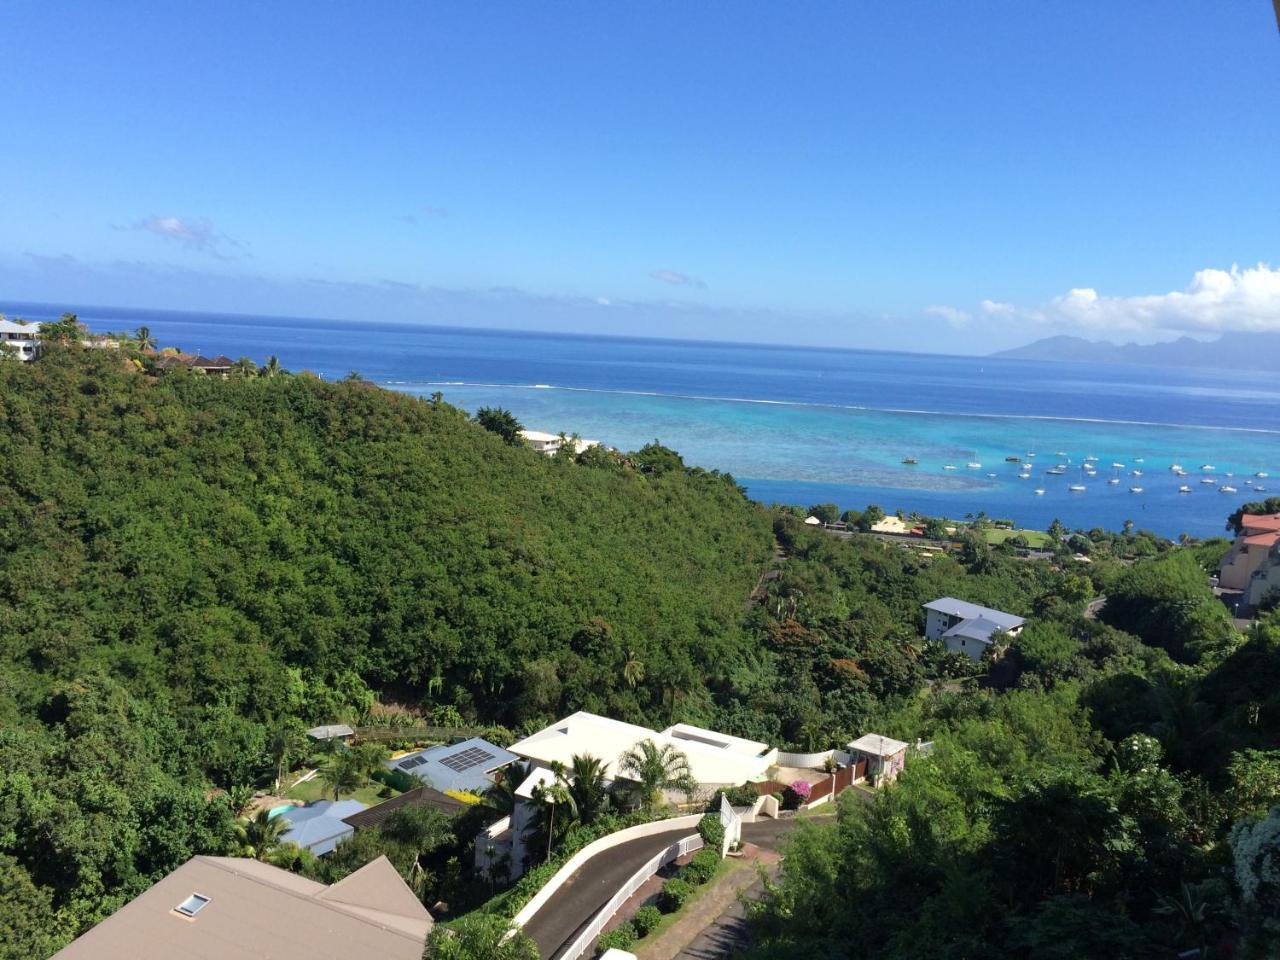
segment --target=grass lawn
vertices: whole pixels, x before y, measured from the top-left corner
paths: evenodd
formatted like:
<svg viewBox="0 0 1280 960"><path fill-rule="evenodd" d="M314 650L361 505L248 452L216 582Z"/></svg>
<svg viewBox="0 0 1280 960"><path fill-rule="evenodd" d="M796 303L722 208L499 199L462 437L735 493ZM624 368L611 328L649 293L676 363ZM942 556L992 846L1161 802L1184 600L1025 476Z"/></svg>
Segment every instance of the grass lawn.
<svg viewBox="0 0 1280 960"><path fill-rule="evenodd" d="M377 782L369 781L353 792L341 794L341 800L353 799L361 802L368 806L373 806L392 796L396 796L398 792ZM286 790L284 796L291 800L303 804L325 799L332 799L332 795L327 790L318 777Z"/></svg>
<svg viewBox="0 0 1280 960"><path fill-rule="evenodd" d="M1039 549L1051 544L1051 539L1047 533L1040 531L1024 529L1011 529L989 528L984 531L984 539L988 545L997 545L1012 537L1020 535L1026 539L1031 548Z"/></svg>

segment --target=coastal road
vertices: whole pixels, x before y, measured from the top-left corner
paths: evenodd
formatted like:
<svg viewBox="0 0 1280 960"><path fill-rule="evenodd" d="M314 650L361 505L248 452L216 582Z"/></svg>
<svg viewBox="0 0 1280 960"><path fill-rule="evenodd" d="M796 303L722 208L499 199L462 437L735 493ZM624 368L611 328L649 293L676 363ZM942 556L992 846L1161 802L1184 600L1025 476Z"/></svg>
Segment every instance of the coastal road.
<svg viewBox="0 0 1280 960"><path fill-rule="evenodd" d="M629 841L602 852L583 865L569 879L527 923L523 931L536 942L541 960L552 960L558 953L636 871L661 850L697 831L687 827ZM743 824L743 840L772 849L787 831L794 827L795 820L765 820Z"/></svg>

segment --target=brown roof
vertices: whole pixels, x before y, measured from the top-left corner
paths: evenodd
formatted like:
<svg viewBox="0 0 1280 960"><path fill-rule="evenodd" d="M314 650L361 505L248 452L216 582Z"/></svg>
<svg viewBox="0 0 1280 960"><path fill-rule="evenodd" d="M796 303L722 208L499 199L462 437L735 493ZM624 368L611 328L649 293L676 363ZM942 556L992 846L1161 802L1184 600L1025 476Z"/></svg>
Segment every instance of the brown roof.
<svg viewBox="0 0 1280 960"><path fill-rule="evenodd" d="M253 860L221 857L196 856L55 955L58 960L242 960L269 957L273 960L348 960L355 957L376 957L388 960L419 960L433 919L383 856L330 887ZM193 917L183 916L174 909L194 893L209 900Z"/></svg>
<svg viewBox="0 0 1280 960"><path fill-rule="evenodd" d="M1261 546L1269 548L1277 543L1280 539L1280 530L1272 532L1256 533L1245 536L1243 541L1246 545L1253 546Z"/></svg>
<svg viewBox="0 0 1280 960"><path fill-rule="evenodd" d="M421 786L347 817L343 821L358 830L380 825L395 811L407 806L428 805L439 809L452 816L466 808L466 804L430 787Z"/></svg>

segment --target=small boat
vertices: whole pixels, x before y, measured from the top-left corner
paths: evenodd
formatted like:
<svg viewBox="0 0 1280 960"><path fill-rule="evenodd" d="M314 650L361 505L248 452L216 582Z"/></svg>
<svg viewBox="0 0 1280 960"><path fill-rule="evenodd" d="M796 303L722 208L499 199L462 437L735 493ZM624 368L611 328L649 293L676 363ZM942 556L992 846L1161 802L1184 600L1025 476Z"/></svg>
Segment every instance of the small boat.
<svg viewBox="0 0 1280 960"><path fill-rule="evenodd" d="M1087 462L1095 462L1099 460L1097 456L1090 454L1085 456L1084 460Z"/></svg>
<svg viewBox="0 0 1280 960"><path fill-rule="evenodd" d="M1175 465L1171 470L1176 476L1182 477L1187 475L1187 471L1184 469Z"/></svg>
<svg viewBox="0 0 1280 960"><path fill-rule="evenodd" d="M995 473L988 473L987 476L989 478L997 478L997 474Z"/></svg>
<svg viewBox="0 0 1280 960"><path fill-rule="evenodd" d="M1200 466L1200 470L1208 472L1213 471L1217 468L1211 464L1203 464Z"/></svg>
<svg viewBox="0 0 1280 960"><path fill-rule="evenodd" d="M1051 468L1046 471L1047 474L1056 476L1065 474L1065 467L1057 466L1058 467Z"/></svg>
<svg viewBox="0 0 1280 960"><path fill-rule="evenodd" d="M1144 458L1138 457L1139 458L1134 458L1134 462L1137 463L1143 463L1145 462Z"/></svg>
<svg viewBox="0 0 1280 960"><path fill-rule="evenodd" d="M1206 477L1205 478L1201 478L1199 482L1206 485L1214 485L1218 482L1215 479Z"/></svg>
<svg viewBox="0 0 1280 960"><path fill-rule="evenodd" d="M1017 456L1012 455L1006 456L1005 461L1008 462L1017 463L1021 462L1021 458Z"/></svg>
<svg viewBox="0 0 1280 960"><path fill-rule="evenodd" d="M1192 488L1187 485L1181 485L1177 488L1179 493L1190 493Z"/></svg>
<svg viewBox="0 0 1280 960"><path fill-rule="evenodd" d="M981 469L982 465L980 462L969 462L965 464L968 469Z"/></svg>
<svg viewBox="0 0 1280 960"><path fill-rule="evenodd" d="M1256 492L1265 492L1265 487L1260 484L1253 485L1253 490Z"/></svg>
<svg viewBox="0 0 1280 960"><path fill-rule="evenodd" d="M1236 488L1232 486L1228 485L1224 485L1219 488L1219 492L1222 493L1230 494L1238 492Z"/></svg>
<svg viewBox="0 0 1280 960"><path fill-rule="evenodd" d="M1069 490L1072 492L1084 492L1087 488L1081 484L1074 484L1069 486Z"/></svg>
<svg viewBox="0 0 1280 960"><path fill-rule="evenodd" d="M1140 486L1132 486L1129 488L1129 492L1135 494L1139 494L1143 492L1144 488Z"/></svg>
<svg viewBox="0 0 1280 960"><path fill-rule="evenodd" d="M1176 463L1170 464L1169 470L1175 474L1181 472L1183 469L1181 465Z"/></svg>
<svg viewBox="0 0 1280 960"><path fill-rule="evenodd" d="M1026 454L1027 458L1034 458L1036 457L1036 453L1034 452L1029 452Z"/></svg>
<svg viewBox="0 0 1280 960"><path fill-rule="evenodd" d="M1035 495L1040 496L1044 495L1046 491L1044 488L1036 488L1034 491Z"/></svg>
<svg viewBox="0 0 1280 960"><path fill-rule="evenodd" d="M1057 451L1056 453L1055 451L1055 456L1062 457L1066 457L1067 455L1065 452L1061 451Z"/></svg>
<svg viewBox="0 0 1280 960"><path fill-rule="evenodd" d="M1119 478L1112 478L1107 481L1111 485L1117 485L1121 482Z"/></svg>
<svg viewBox="0 0 1280 960"><path fill-rule="evenodd" d="M1143 475L1143 471L1139 469L1134 469L1131 473L1132 476L1139 477Z"/></svg>
<svg viewBox="0 0 1280 960"><path fill-rule="evenodd" d="M1023 472L1018 474L1018 479L1030 479L1031 475L1032 474Z"/></svg>
<svg viewBox="0 0 1280 960"><path fill-rule="evenodd" d="M905 465L915 465L919 462L917 458L913 457L905 457L901 462Z"/></svg>
<svg viewBox="0 0 1280 960"><path fill-rule="evenodd" d="M1268 473L1265 471L1258 471L1253 475L1257 478L1264 479L1268 477Z"/></svg>
<svg viewBox="0 0 1280 960"><path fill-rule="evenodd" d="M950 471L957 469L955 465L950 464L946 464L942 469Z"/></svg>
<svg viewBox="0 0 1280 960"><path fill-rule="evenodd" d="M1120 462L1113 462L1111 465L1112 468L1117 469L1125 469L1126 465Z"/></svg>

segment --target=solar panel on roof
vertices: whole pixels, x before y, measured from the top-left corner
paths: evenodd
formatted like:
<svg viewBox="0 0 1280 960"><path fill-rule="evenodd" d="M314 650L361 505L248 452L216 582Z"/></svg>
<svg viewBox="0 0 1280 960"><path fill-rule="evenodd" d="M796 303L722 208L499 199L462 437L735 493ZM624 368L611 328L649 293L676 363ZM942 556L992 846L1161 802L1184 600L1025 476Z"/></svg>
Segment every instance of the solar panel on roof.
<svg viewBox="0 0 1280 960"><path fill-rule="evenodd" d="M488 751L475 746L443 758L439 762L450 769L459 773L496 758Z"/></svg>
<svg viewBox="0 0 1280 960"><path fill-rule="evenodd" d="M399 765L402 770L407 770L423 764L426 762L425 758L419 756L415 756L400 763Z"/></svg>

